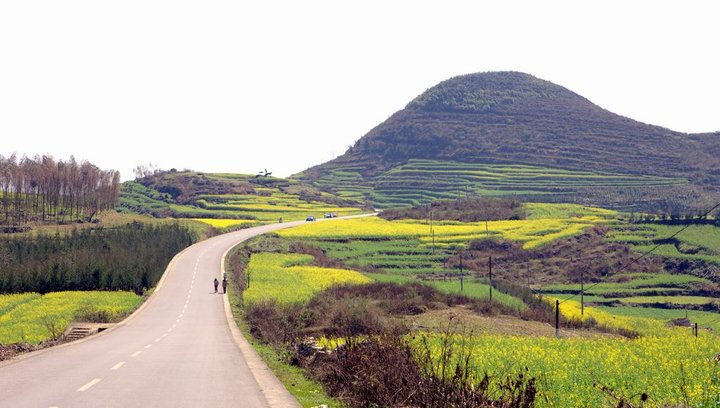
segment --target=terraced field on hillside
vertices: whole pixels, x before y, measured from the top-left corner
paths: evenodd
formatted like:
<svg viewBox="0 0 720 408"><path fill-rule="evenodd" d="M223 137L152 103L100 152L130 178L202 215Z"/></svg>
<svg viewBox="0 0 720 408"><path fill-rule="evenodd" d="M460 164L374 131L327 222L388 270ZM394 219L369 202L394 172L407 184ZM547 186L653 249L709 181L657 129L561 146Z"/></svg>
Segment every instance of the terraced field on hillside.
<svg viewBox="0 0 720 408"><path fill-rule="evenodd" d="M120 212L146 213L159 217L169 217L196 220L220 229L237 229L271 222L303 220L310 215L320 219L327 214L333 213L338 216L359 214L367 211L360 208L360 204L317 190L298 181L273 178L261 178L250 175L235 174L165 173L152 180L142 180L123 183L118 208Z"/></svg>
<svg viewBox="0 0 720 408"><path fill-rule="evenodd" d="M356 199L367 199L379 208L387 208L399 206L413 206L441 199L454 199L470 195L493 196L515 196L536 201L549 201L574 200L573 194L581 190L622 190L683 185L687 183L686 179L636 175L630 175L585 171L573 171L555 168L533 166L472 163L412 159L404 164L395 167L371 179L363 178L360 168L352 167L335 169L314 182L317 186L336 192L340 197Z"/></svg>

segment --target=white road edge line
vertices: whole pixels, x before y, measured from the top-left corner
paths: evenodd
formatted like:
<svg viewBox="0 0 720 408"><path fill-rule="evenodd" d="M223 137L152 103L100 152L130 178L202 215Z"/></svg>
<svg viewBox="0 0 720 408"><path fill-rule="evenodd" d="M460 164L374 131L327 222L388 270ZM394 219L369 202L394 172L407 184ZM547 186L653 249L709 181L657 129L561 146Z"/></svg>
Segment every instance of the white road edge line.
<svg viewBox="0 0 720 408"><path fill-rule="evenodd" d="M116 370L120 368L127 362L124 361L122 361L113 366L110 370Z"/></svg>
<svg viewBox="0 0 720 408"><path fill-rule="evenodd" d="M83 392L89 389L93 386L101 381L101 379L100 378L96 378L91 381L78 389L76 390L79 392Z"/></svg>

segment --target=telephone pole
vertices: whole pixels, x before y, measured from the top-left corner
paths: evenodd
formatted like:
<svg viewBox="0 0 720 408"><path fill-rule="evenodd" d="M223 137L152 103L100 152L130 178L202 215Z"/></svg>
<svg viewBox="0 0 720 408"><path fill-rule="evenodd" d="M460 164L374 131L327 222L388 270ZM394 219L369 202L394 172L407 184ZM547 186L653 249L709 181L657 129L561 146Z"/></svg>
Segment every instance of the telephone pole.
<svg viewBox="0 0 720 408"><path fill-rule="evenodd" d="M581 270L581 289L580 293L581 297L581 316L584 316L584 270Z"/></svg>
<svg viewBox="0 0 720 408"><path fill-rule="evenodd" d="M492 258L490 255L488 263L489 271L489 299L492 303L493 292L492 277Z"/></svg>
<svg viewBox="0 0 720 408"><path fill-rule="evenodd" d="M460 289L461 293L464 292L464 284L463 279L464 275L463 270L463 253L461 249L460 254Z"/></svg>
<svg viewBox="0 0 720 408"><path fill-rule="evenodd" d="M555 308L556 313L555 320L555 332L556 338L559 338L559 300L556 299L556 304Z"/></svg>

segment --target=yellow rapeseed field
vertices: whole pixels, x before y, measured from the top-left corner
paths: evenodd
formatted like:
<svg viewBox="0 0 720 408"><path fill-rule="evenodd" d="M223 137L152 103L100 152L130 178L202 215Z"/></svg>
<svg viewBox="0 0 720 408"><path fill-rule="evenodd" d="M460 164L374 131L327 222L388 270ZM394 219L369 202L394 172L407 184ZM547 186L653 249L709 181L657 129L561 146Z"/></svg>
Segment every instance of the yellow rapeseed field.
<svg viewBox="0 0 720 408"><path fill-rule="evenodd" d="M238 225L245 224L252 224L252 221L237 219L223 219L201 218L196 218L195 221L199 221L209 225L216 228L225 228Z"/></svg>
<svg viewBox="0 0 720 408"><path fill-rule="evenodd" d="M607 327L613 329L621 329L634 331L644 335L666 335L674 333L659 320L638 317L616 316L593 307L585 306L584 310L584 314L581 314L581 306L580 301L560 299L560 312L567 320L582 321L586 321L592 319L596 321L598 325ZM547 301L554 305L557 298L551 297L544 297Z"/></svg>
<svg viewBox="0 0 720 408"><path fill-rule="evenodd" d="M250 286L244 293L244 302L250 302L268 299L274 299L282 303L289 303L308 300L316 293L334 284L345 283L370 283L370 279L355 271L339 269L324 268L308 265L313 259L311 255L295 254L260 253L252 255L247 269L250 277Z"/></svg>
<svg viewBox="0 0 720 408"><path fill-rule="evenodd" d="M720 343L715 335L703 333L696 339L689 331L676 330L671 336L647 336L632 340L621 338L581 338L559 339L543 337L497 336L474 336L458 337L456 341L464 343L473 357L472 364L478 377L488 374L500 377L513 376L527 369L530 376L538 378L539 395L538 407L594 407L617 406L618 400L613 399L609 392L602 392L601 387L607 387L614 394L640 406L640 394L647 393L649 399L645 407L683 406L686 395L690 407L716 407L720 397L720 364L715 357L720 351ZM431 344L439 345L440 341L437 334L428 334Z"/></svg>
<svg viewBox="0 0 720 408"><path fill-rule="evenodd" d="M91 313L100 313L114 321L128 314L138 306L143 298L131 292L111 292L93 291L87 292L73 291L47 293L41 296L35 293L15 295L0 295L0 344L25 343L37 344L41 342L56 337L64 331L80 312ZM3 308L3 304L9 305L13 300L23 299L10 307Z"/></svg>
<svg viewBox="0 0 720 408"><path fill-rule="evenodd" d="M491 221L487 225L483 222L470 223L452 222L434 222L433 227L435 244L440 245L452 243L463 245L472 240L485 238L487 235L515 241L522 242L525 249L531 249L545 244L557 239L578 234L583 230L605 220L599 216L587 215L574 218L545 218L507 221ZM299 227L278 232L281 236L300 239L355 238L373 239L394 238L411 238L418 239L426 246L431 245L433 238L429 224L423 220L409 220L387 221L378 217L367 217Z"/></svg>

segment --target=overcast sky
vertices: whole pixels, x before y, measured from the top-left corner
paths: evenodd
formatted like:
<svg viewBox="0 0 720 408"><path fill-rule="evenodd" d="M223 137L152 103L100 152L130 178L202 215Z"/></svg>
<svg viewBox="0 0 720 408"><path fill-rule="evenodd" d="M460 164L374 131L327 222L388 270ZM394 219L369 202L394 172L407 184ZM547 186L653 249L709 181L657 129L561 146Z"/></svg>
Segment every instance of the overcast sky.
<svg viewBox="0 0 720 408"><path fill-rule="evenodd" d="M640 121L684 132L720 131L720 65L718 21L720 7L713 2L611 1L542 2L538 1L361 1L177 1L132 0L114 1L9 1L0 1L0 154L49 154L66 160L71 154L107 169L120 169L123 179L133 179L132 168L150 162L162 168L194 169L200 171L255 173L265 168L285 177L340 155L355 141L429 87L459 74L504 70L521 71L565 86L604 108Z"/></svg>

